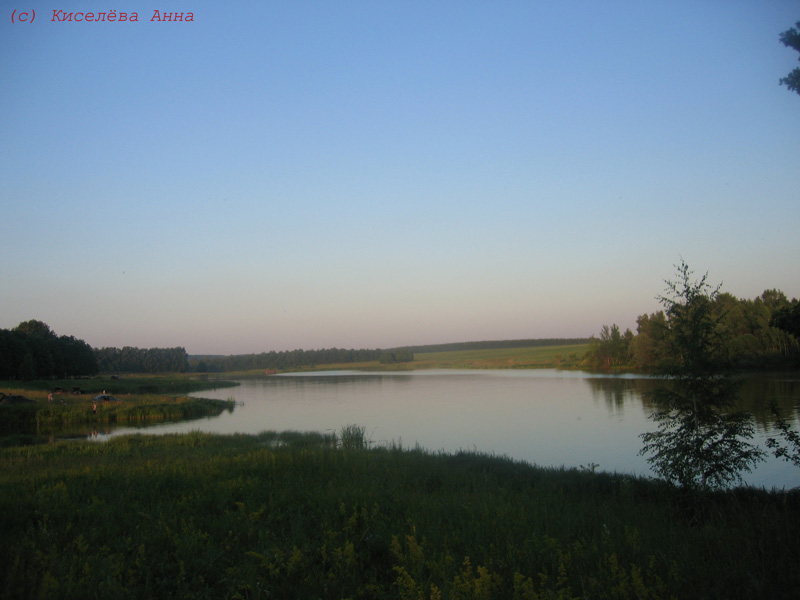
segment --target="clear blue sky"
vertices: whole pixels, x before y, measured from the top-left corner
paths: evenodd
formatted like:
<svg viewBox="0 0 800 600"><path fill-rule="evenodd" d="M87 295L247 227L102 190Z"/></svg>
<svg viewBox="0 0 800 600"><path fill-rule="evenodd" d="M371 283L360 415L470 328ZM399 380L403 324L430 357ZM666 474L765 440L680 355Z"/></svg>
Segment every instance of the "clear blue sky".
<svg viewBox="0 0 800 600"><path fill-rule="evenodd" d="M318 347L383 347L468 340L590 336L607 323L635 329L635 316L659 309L655 299L681 259L737 297L753 298L772 287L800 297L800 97L777 84L797 64L798 54L780 44L777 36L800 20L800 2L792 1L537 2L395 1L122 2L0 2L0 329L34 318L96 346L185 347L189 353L240 353ZM138 11L139 23L51 22L53 10L105 11ZM163 8L194 13L191 23L151 23L152 11ZM11 23L13 10L36 10L34 23Z"/></svg>

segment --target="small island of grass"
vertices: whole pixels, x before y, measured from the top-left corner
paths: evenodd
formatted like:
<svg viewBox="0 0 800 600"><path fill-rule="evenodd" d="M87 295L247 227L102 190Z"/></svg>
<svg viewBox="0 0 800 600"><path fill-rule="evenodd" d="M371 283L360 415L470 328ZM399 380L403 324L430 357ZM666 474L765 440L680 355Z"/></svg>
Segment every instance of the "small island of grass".
<svg viewBox="0 0 800 600"><path fill-rule="evenodd" d="M94 378L90 380L49 380L26 382L6 382L0 389L0 434L3 445L30 444L74 426L131 425L187 420L218 415L225 411L232 411L236 403L232 400L218 400L187 396L186 392L236 385L227 381L200 381L175 376L159 377Z"/></svg>

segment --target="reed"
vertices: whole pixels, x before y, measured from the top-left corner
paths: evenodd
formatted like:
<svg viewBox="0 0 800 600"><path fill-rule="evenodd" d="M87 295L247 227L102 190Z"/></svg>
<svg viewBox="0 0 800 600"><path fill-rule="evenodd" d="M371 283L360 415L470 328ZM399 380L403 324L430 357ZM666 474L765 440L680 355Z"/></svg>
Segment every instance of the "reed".
<svg viewBox="0 0 800 600"><path fill-rule="evenodd" d="M353 450L359 450L367 448L366 432L366 428L358 425L351 424L342 427L339 436L339 445L342 449Z"/></svg>
<svg viewBox="0 0 800 600"><path fill-rule="evenodd" d="M364 444L356 453L344 445L344 435L287 433L225 436L197 433L163 436L123 436L104 443L74 442L33 447L0 449L0 556L6 575L0 582L0 596L7 598L84 598L89 593L108 598L175 597L216 598L581 598L792 597L800 582L795 560L800 550L800 497L797 493L742 489L690 497L662 483L582 469L549 469L475 453L442 454L369 444L361 427L349 431Z"/></svg>

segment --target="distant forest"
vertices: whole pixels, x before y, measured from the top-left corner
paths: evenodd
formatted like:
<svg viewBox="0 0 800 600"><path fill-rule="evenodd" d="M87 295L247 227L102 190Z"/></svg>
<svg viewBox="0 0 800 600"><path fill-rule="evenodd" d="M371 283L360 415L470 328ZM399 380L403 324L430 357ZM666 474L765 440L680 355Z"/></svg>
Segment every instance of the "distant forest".
<svg viewBox="0 0 800 600"><path fill-rule="evenodd" d="M797 369L800 365L800 302L797 298L789 301L782 291L768 290L754 300L738 299L729 293L720 293L711 306L718 329L715 333L719 342L715 350L714 360L736 369ZM590 348L582 362L586 368L600 370L635 370L652 373L666 359L673 358L666 355L670 332L667 316L662 310L655 313L640 315L637 319L637 330L635 334L629 329L623 333L616 324L602 327L599 338L592 337Z"/></svg>
<svg viewBox="0 0 800 600"><path fill-rule="evenodd" d="M16 328L0 330L0 379L10 380L17 379L26 380L91 376L99 372L93 349L85 342L70 336L58 336L44 322L33 320L20 323Z"/></svg>
<svg viewBox="0 0 800 600"><path fill-rule="evenodd" d="M380 349L360 349L362 350L330 348L330 349L309 350L273 351L264 353L222 356L192 356L189 361L191 370L198 372L217 373L223 372L257 370L284 370L315 366L319 364L351 363L377 361L385 351Z"/></svg>
<svg viewBox="0 0 800 600"><path fill-rule="evenodd" d="M377 361L383 364L412 362L416 353L469 350L515 348L572 344L584 344L589 342L589 337L579 339L539 339L466 342L415 346L407 346L389 349L341 349L335 348L316 350L296 350L255 354L220 356L193 356L189 358L190 370L200 372L223 372L257 370L282 370L314 366L322 364L344 364Z"/></svg>
<svg viewBox="0 0 800 600"><path fill-rule="evenodd" d="M145 374L168 373L183 373L189 371L189 365L187 352L184 347L166 348L153 348L147 349L132 347L125 347L121 349L112 347L106 347L94 350L100 372L107 373L140 373Z"/></svg>
<svg viewBox="0 0 800 600"><path fill-rule="evenodd" d="M297 350L225 356L189 356L183 347L146 349L131 347L94 349L84 341L71 336L58 336L44 322L32 320L21 323L13 330L0 329L0 380L86 377L101 373L123 373L152 374L174 372L218 373L255 370L288 370L327 364L347 364L378 361L383 364L410 362L417 353L558 346L563 345L591 344L580 365L592 370L634 370L652 373L666 357L668 328L666 315L660 311L638 316L636 334L629 329L624 332L616 325L603 325L599 337L531 339L464 342L401 347L389 349L341 349ZM790 300L779 290L768 290L754 300L739 299L727 293L720 293L713 304L724 341L717 350L717 357L734 368L747 369L800 368L800 300Z"/></svg>
<svg viewBox="0 0 800 600"><path fill-rule="evenodd" d="M13 329L0 329L0 379L10 380L60 379L88 377L101 373L127 373L148 374L184 372L188 371L188 356L184 348L155 348L145 349L129 347L93 349L88 343L72 336L57 336L47 324L35 319L21 323Z"/></svg>

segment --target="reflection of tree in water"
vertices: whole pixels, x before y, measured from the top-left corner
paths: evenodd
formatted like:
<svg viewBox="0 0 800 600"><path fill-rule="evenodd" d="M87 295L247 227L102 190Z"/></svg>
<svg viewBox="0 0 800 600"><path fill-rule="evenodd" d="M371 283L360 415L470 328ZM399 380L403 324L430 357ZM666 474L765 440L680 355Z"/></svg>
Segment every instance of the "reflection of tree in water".
<svg viewBox="0 0 800 600"><path fill-rule="evenodd" d="M781 414L791 424L797 426L800 421L800 377L796 374L787 374L783 376L774 376L770 377L758 376L748 376L742 380L739 397L739 405L741 409L751 412L760 428L770 430L774 429L775 419L769 407L770 400L775 400Z"/></svg>
<svg viewBox="0 0 800 600"><path fill-rule="evenodd" d="M588 378L585 380L589 385L595 399L602 397L610 412L615 413L623 413L625 401L632 396L641 398L645 392L653 388L654 382L649 379L633 378L599 377L597 378Z"/></svg>
<svg viewBox="0 0 800 600"><path fill-rule="evenodd" d="M382 386L386 383L400 383L407 384L412 383L412 375L396 374L387 375L383 374L372 374L367 372L356 374L347 374L317 375L312 372L308 374L292 374L276 377L268 377L259 381L264 385L279 387L296 388L300 389L334 385L351 386L356 385L360 387L375 386Z"/></svg>
<svg viewBox="0 0 800 600"><path fill-rule="evenodd" d="M789 423L797 427L800 422L800 378L794 374L784 376L772 376L746 375L741 378L738 392L736 405L732 410L751 412L759 430L772 431L775 425L775 419L769 408L769 402L774 398L781 413ZM642 404L648 413L652 413L657 408L647 394L640 394ZM643 387L638 388L640 392L653 390L658 380L634 380ZM604 380L599 380L602 385Z"/></svg>

